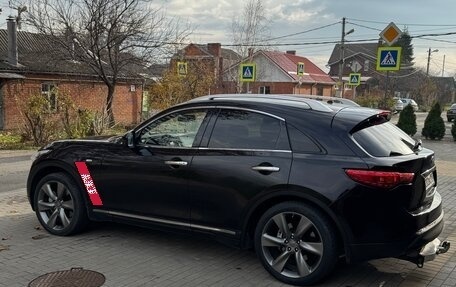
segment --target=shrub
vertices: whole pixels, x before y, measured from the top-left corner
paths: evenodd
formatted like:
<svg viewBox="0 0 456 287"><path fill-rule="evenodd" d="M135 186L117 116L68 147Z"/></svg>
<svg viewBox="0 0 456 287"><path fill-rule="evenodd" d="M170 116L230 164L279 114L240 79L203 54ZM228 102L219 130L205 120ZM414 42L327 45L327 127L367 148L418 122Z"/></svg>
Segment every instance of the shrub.
<svg viewBox="0 0 456 287"><path fill-rule="evenodd" d="M37 94L29 97L25 103L21 108L21 111L24 117L24 125L22 135L24 140L32 140L35 146L40 146L45 144L51 140L52 138L56 136L57 126L57 122L54 116L49 112L49 102L42 94Z"/></svg>
<svg viewBox="0 0 456 287"><path fill-rule="evenodd" d="M406 133L411 136L415 135L417 131L416 115L415 114L412 106L411 105L407 105L400 114L397 126Z"/></svg>
<svg viewBox="0 0 456 287"><path fill-rule="evenodd" d="M10 134L12 133L6 132L0 132L0 149L15 149L22 146L21 140L22 140L20 135Z"/></svg>
<svg viewBox="0 0 456 287"><path fill-rule="evenodd" d="M84 109L76 109L74 104L72 100L68 96L64 95L59 95L59 108L60 110L59 114L63 125L63 128L67 138L79 138L89 136L94 134L94 116L92 112L88 110Z"/></svg>
<svg viewBox="0 0 456 287"><path fill-rule="evenodd" d="M365 94L367 95L358 96L355 101L360 105L364 107L375 108L379 108L387 110L393 110L394 108L395 101L391 98L385 98L384 95L376 94Z"/></svg>
<svg viewBox="0 0 456 287"><path fill-rule="evenodd" d="M424 126L422 130L422 135L427 139L436 140L434 139L441 140L445 134L445 125L444 121L441 116L442 111L439 103L437 101L432 107L425 120Z"/></svg>

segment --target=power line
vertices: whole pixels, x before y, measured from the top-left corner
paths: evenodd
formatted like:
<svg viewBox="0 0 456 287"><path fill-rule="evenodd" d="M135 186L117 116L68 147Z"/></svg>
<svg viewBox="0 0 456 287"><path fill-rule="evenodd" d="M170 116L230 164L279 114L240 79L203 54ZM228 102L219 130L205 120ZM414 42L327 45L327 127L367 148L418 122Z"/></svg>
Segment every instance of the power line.
<svg viewBox="0 0 456 287"><path fill-rule="evenodd" d="M414 26L433 27L456 27L456 24L430 24L412 23L396 23L396 25L407 26ZM347 18L347 20L355 21L360 22L370 23L381 24L390 24L387 22L375 21L359 19L351 18Z"/></svg>
<svg viewBox="0 0 456 287"><path fill-rule="evenodd" d="M432 41L439 42L447 43L456 44L456 41L452 41L439 39L431 39L422 37L421 39Z"/></svg>
<svg viewBox="0 0 456 287"><path fill-rule="evenodd" d="M340 41L322 41L320 42L305 42L297 43L267 44L269 43L261 44L251 44L247 43L247 44L242 43L236 44L228 44L222 45L229 47L247 47L245 46L254 47L267 47L278 46L276 47L283 46L304 46L308 45L329 44L336 44ZM409 38L415 38L434 37L443 36L456 35L456 32L447 32L445 33L430 33L411 36ZM345 42L350 43L356 43L369 42L378 41L378 38L373 38L369 39L346 40ZM177 44L175 43L165 43L168 44Z"/></svg>
<svg viewBox="0 0 456 287"><path fill-rule="evenodd" d="M341 21L337 22L322 26L310 29L300 32L290 34L263 40L261 40L265 42L267 41L271 41L280 39L284 38L298 35L314 31L322 29L339 24L340 22Z"/></svg>
<svg viewBox="0 0 456 287"><path fill-rule="evenodd" d="M368 29L377 31L381 31L383 30L379 29L363 25L354 23L352 22L347 21L346 23L352 24L352 25Z"/></svg>

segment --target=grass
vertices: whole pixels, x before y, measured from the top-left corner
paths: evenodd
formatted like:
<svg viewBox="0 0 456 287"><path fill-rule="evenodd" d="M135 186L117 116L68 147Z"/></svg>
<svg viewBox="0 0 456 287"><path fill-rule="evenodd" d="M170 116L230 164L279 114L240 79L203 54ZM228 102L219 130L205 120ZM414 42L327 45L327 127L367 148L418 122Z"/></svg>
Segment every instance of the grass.
<svg viewBox="0 0 456 287"><path fill-rule="evenodd" d="M29 149L36 149L36 147L30 142L24 142L22 141L22 137L19 135L7 132L0 132L0 150L8 150Z"/></svg>

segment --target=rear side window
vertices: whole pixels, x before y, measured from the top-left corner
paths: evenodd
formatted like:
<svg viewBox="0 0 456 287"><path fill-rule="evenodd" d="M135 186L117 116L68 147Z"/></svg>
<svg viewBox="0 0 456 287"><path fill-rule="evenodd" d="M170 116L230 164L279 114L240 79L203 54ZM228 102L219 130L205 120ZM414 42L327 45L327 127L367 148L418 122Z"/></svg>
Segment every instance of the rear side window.
<svg viewBox="0 0 456 287"><path fill-rule="evenodd" d="M291 145L293 152L304 153L309 153L313 154L320 153L322 152L320 148L307 136L299 130L294 127L291 125L287 124L288 131Z"/></svg>
<svg viewBox="0 0 456 287"><path fill-rule="evenodd" d="M209 148L223 148L246 149L275 149L278 142L281 130L281 125L278 119L265 115L253 112L240 110L222 110L219 114L212 133L209 143Z"/></svg>
<svg viewBox="0 0 456 287"><path fill-rule="evenodd" d="M367 152L372 156L381 157L398 156L403 155L412 154L415 141L400 129L394 125L388 122L382 124L370 126L353 133L353 137L358 144Z"/></svg>

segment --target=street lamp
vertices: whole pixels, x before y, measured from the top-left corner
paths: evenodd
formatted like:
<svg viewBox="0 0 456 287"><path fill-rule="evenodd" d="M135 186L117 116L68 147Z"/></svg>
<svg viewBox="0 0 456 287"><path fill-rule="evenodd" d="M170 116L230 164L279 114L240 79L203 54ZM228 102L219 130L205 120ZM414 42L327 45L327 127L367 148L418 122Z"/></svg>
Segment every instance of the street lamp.
<svg viewBox="0 0 456 287"><path fill-rule="evenodd" d="M344 50L345 35L346 36L356 31L353 28L348 31L349 32L345 32L345 22L346 18L344 16L342 19L342 30L341 41L340 50L339 69L338 77L339 79L339 96L343 98L344 87L342 79L343 67L345 55Z"/></svg>
<svg viewBox="0 0 456 287"><path fill-rule="evenodd" d="M427 76L429 75L429 71L430 59L432 53L440 51L437 49L435 49L431 51L431 48L429 48L428 51L427 66L426 74Z"/></svg>

